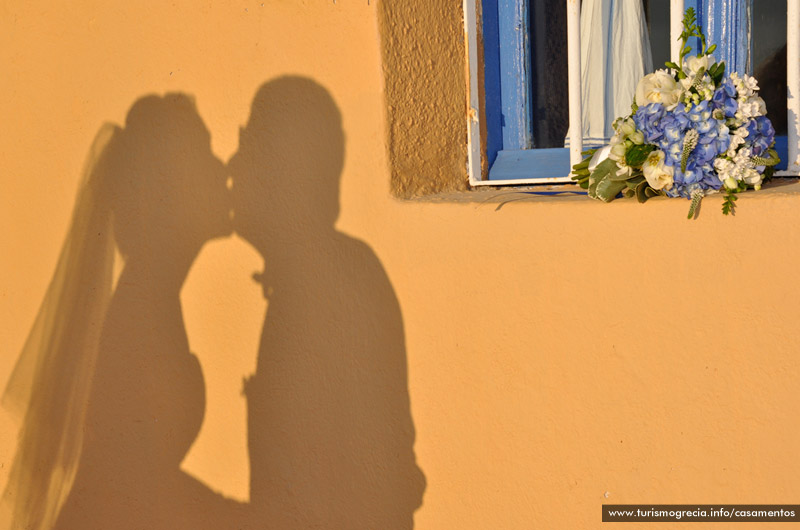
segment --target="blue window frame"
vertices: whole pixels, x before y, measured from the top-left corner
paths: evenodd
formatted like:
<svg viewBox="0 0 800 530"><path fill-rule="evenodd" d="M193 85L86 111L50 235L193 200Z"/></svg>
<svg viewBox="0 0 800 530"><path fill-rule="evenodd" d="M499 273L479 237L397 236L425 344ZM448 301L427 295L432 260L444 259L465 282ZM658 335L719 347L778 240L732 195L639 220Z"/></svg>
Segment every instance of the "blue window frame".
<svg viewBox="0 0 800 530"><path fill-rule="evenodd" d="M483 26L486 127L487 133L486 146L489 165L489 180L546 179L565 177L569 174L569 150L565 148L536 148L537 140L534 136L533 124L537 117L533 102L533 79L531 17L537 14L529 0L483 0Z"/></svg>

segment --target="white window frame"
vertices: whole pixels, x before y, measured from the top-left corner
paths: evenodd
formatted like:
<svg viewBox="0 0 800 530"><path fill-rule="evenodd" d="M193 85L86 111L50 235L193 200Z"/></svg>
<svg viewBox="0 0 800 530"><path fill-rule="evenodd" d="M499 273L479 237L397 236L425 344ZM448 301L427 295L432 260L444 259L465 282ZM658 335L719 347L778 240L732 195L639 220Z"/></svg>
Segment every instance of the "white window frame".
<svg viewBox="0 0 800 530"><path fill-rule="evenodd" d="M546 184L571 182L571 175L555 175L551 177L525 178L502 180L488 180L488 170L485 176L482 170L483 151L481 133L481 107L478 68L482 55L478 46L480 0L464 0L466 50L468 71L468 87L467 94L468 166L469 182L471 186L494 186L511 185ZM786 170L775 172L779 176L800 176L800 0L787 0L787 110L788 162ZM566 0L567 8L570 155L570 166L581 161L582 144L580 60L580 0ZM684 0L670 0L670 23L671 57L674 62L680 54L679 36L682 30L682 21L684 9Z"/></svg>

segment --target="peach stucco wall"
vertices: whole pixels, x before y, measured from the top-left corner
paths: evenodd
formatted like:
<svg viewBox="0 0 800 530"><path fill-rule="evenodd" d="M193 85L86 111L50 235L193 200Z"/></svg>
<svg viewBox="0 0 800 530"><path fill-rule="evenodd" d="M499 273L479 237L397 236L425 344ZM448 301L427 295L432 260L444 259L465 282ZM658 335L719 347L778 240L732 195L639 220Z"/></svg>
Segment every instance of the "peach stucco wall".
<svg viewBox="0 0 800 530"><path fill-rule="evenodd" d="M463 104L464 86L451 80L464 72L457 40L461 38L460 1L378 3L374 0L132 1L0 2L0 182L0 386L4 388L39 310L68 231L85 161L98 130L107 122L123 125L133 103L146 94L193 94L216 156L226 163L239 149L240 126L278 143L287 179L295 178L292 162L342 178L320 191L304 182L254 186L270 194L240 197L234 204L243 234L209 241L192 263L180 293L187 339L204 372L204 421L179 468L200 486L226 496L251 527L304 528L327 520L329 528L412 528L422 530L467 529L599 528L602 503L795 503L800 485L796 446L800 430L798 309L800 305L800 189L795 183L741 196L736 217L721 217L718 198L708 198L698 221L687 222L685 201L595 203L579 197L514 202L499 209L459 193L434 200L396 198L425 188L413 183L428 177L450 179L437 189L458 189L465 180L465 136L452 119ZM327 90L342 118L307 115L295 142L268 135L272 123L257 125L253 98L264 83L289 75L310 80ZM0 413L0 488L7 482L16 447L18 420L4 409ZM270 381L257 425L242 393L243 380L258 371ZM92 505L93 517L136 522L135 501ZM146 308L127 312L122 328L147 329L150 317ZM279 340L274 351L259 344L265 317ZM100 476L98 482L133 488L144 485L128 477ZM278 270L267 290L253 282L253 272ZM274 166L244 160L244 175ZM291 452L283 469L264 454ZM167 499L158 509L168 522L175 507ZM406 72L414 96L398 91ZM250 490L257 484L276 494L268 498ZM302 433L339 447L309 444ZM263 506L278 495L295 503ZM427 67L431 84L414 81ZM208 514L218 524L227 518L221 511ZM119 451L141 450L133 440ZM152 168L156 181L172 177ZM391 481L391 493L375 489Z"/></svg>

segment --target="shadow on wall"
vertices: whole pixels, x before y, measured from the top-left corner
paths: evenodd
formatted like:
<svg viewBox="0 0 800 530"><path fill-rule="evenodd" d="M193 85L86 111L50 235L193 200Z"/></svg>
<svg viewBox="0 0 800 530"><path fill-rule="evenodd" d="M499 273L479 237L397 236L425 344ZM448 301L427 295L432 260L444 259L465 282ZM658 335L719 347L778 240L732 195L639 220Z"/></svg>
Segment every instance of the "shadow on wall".
<svg viewBox="0 0 800 530"><path fill-rule="evenodd" d="M198 361L189 351L178 294L194 260L207 240L231 234L225 166L210 151L210 136L188 96L173 94L143 97L130 108L124 128L105 126L96 139L69 233L55 275L4 398L25 414L18 451L4 498L14 504L12 528L102 529L223 528L242 510L236 504L221 497L178 469L199 431L205 408L205 385ZM110 287L114 245L125 260L113 294Z"/></svg>
<svg viewBox="0 0 800 530"><path fill-rule="evenodd" d="M235 230L265 258L265 272L257 278L269 303L254 375L246 384L251 472L251 502L256 520L270 521L275 528L378 529L413 529L413 513L421 504L426 479L416 464L413 448L415 433L410 412L403 324L395 293L378 258L366 244L336 231L334 225L339 213L339 182L344 160L344 137L339 110L326 90L311 80L287 76L264 84L255 96L248 124L241 132L239 150L228 164L234 182Z"/></svg>
<svg viewBox="0 0 800 530"><path fill-rule="evenodd" d="M2 402L23 417L20 440L4 500L12 509L12 528L81 530L106 529L331 528L412 529L414 510L419 507L426 482L413 453L414 429L410 415L402 318L394 292L379 261L368 246L333 229L338 213L338 184L345 150L339 111L324 88L305 78L284 78L263 85L254 102L251 116L229 170L210 152L210 136L189 97L177 94L143 97L132 106L124 127L104 127L97 137L54 277L5 393ZM235 209L235 229L265 257L265 273L259 277L269 304L255 375L246 384L252 501L246 505L226 499L179 469L199 431L205 410L205 385L200 365L189 349L179 299L180 288L204 243L232 232L230 209ZM115 246L125 261L114 291L111 280ZM225 187L229 171L234 177L233 193Z"/></svg>

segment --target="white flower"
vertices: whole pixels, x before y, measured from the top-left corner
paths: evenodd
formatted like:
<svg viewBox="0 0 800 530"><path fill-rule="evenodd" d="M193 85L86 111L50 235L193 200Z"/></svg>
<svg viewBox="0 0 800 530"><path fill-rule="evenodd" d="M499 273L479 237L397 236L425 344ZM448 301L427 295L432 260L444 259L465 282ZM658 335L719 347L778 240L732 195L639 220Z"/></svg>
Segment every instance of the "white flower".
<svg viewBox="0 0 800 530"><path fill-rule="evenodd" d="M729 137L730 141L728 150L726 154L731 158L735 157L737 150L739 146L745 144L745 139L749 133L746 127L740 127L735 129Z"/></svg>
<svg viewBox="0 0 800 530"><path fill-rule="evenodd" d="M610 143L610 152L608 157L618 162L621 160L624 160L625 156L628 146L624 138L618 133L611 138Z"/></svg>
<svg viewBox="0 0 800 530"><path fill-rule="evenodd" d="M761 185L763 176L756 168L756 166L752 159L752 151L750 147L744 146L735 153L731 160L720 158L715 159L714 163L714 167L720 180L728 189L735 189L740 181L759 189ZM730 138L741 137L738 130Z"/></svg>
<svg viewBox="0 0 800 530"><path fill-rule="evenodd" d="M619 127L619 131L623 137L627 137L634 133L636 130L635 122L629 118L621 123Z"/></svg>
<svg viewBox="0 0 800 530"><path fill-rule="evenodd" d="M631 176L633 171L632 167L628 166L624 159L617 161L618 171L617 169L616 175L619 176L625 175L627 178Z"/></svg>
<svg viewBox="0 0 800 530"><path fill-rule="evenodd" d="M736 88L739 99L748 98L754 95L759 89L756 79L746 74L741 77L736 72L730 73L730 78Z"/></svg>
<svg viewBox="0 0 800 530"><path fill-rule="evenodd" d="M758 96L751 96L747 98L739 98L738 103L738 110L735 117L745 120L756 117L766 115L766 105L763 99Z"/></svg>
<svg viewBox="0 0 800 530"><path fill-rule="evenodd" d="M732 161L722 158L716 158L713 163L715 169L721 181L725 182L730 176L736 165Z"/></svg>
<svg viewBox="0 0 800 530"><path fill-rule="evenodd" d="M643 173L649 185L653 188L658 190L663 189L669 189L673 186L674 168L664 163L665 153L660 150L654 150L647 158L643 166Z"/></svg>
<svg viewBox="0 0 800 530"><path fill-rule="evenodd" d="M745 168L742 175L742 180L748 184L756 186L761 184L762 175L753 168Z"/></svg>
<svg viewBox="0 0 800 530"><path fill-rule="evenodd" d="M701 68L708 72L708 68L716 62L712 54L700 57L696 56L689 57L684 61L683 70L692 79Z"/></svg>
<svg viewBox="0 0 800 530"><path fill-rule="evenodd" d="M743 83L746 88L752 93L758 91L759 89L757 81L754 77L745 74L742 78Z"/></svg>
<svg viewBox="0 0 800 530"><path fill-rule="evenodd" d="M653 102L660 103L669 108L677 104L684 90L682 86L674 80L667 70L662 69L643 77L638 83L635 94L636 105L643 106Z"/></svg>
<svg viewBox="0 0 800 530"><path fill-rule="evenodd" d="M751 147L744 147L739 150L734 158L734 162L739 166L745 166L749 163L752 153Z"/></svg>

